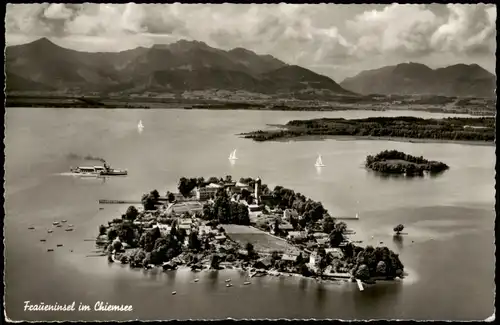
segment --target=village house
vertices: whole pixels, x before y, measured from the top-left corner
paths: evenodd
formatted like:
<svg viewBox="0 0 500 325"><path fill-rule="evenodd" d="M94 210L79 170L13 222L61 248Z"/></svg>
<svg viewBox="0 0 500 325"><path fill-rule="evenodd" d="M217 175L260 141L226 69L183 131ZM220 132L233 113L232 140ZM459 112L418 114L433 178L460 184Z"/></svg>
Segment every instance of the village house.
<svg viewBox="0 0 500 325"><path fill-rule="evenodd" d="M190 235L189 234L191 230L191 225L189 224L182 224L178 226L178 229L183 229L186 233L186 234Z"/></svg>
<svg viewBox="0 0 500 325"><path fill-rule="evenodd" d="M290 231L289 233L288 231L287 239L290 240L301 240L306 238L306 234L304 232L300 231Z"/></svg>
<svg viewBox="0 0 500 325"><path fill-rule="evenodd" d="M284 262L285 261L293 263L297 262L298 255L283 254L281 258Z"/></svg>
<svg viewBox="0 0 500 325"><path fill-rule="evenodd" d="M307 265L312 271L317 272L318 267L320 259L320 258L317 252L313 252L310 256L309 261L307 264Z"/></svg>
<svg viewBox="0 0 500 325"><path fill-rule="evenodd" d="M215 240L219 241L217 242L222 242L226 240L227 237L223 234L218 234L220 235L215 236Z"/></svg>
<svg viewBox="0 0 500 325"><path fill-rule="evenodd" d="M328 248L324 250L327 254L330 253L334 258L341 259L345 256L344 255L341 249L337 248Z"/></svg>
<svg viewBox="0 0 500 325"><path fill-rule="evenodd" d="M265 256L257 261L254 266L257 268L269 268L272 264L272 260L271 256Z"/></svg>
<svg viewBox="0 0 500 325"><path fill-rule="evenodd" d="M299 215L297 211L294 209L286 209L283 214L283 219L288 222L293 218L298 219Z"/></svg>
<svg viewBox="0 0 500 325"><path fill-rule="evenodd" d="M294 230L292 225L288 223L281 223L283 224L279 224L278 227L279 231L283 231L288 233L289 232ZM273 223L271 223L269 227L270 227L270 232L271 234L275 234L277 233L275 228L275 224Z"/></svg>
<svg viewBox="0 0 500 325"><path fill-rule="evenodd" d="M316 238L316 243L317 241L318 245L323 247L328 246L329 240L329 238L318 238L317 240Z"/></svg>
<svg viewBox="0 0 500 325"><path fill-rule="evenodd" d="M327 234L323 232L317 232L312 234L315 239L329 238L327 237L329 237L328 234Z"/></svg>
<svg viewBox="0 0 500 325"><path fill-rule="evenodd" d="M170 233L171 229L171 227L165 224L162 224L158 223L152 226L154 227L151 228L157 228L159 229L161 234L164 236Z"/></svg>
<svg viewBox="0 0 500 325"><path fill-rule="evenodd" d="M206 186L208 187L195 188L193 191L194 195L198 201L207 201L215 196L219 188L220 187L210 187Z"/></svg>

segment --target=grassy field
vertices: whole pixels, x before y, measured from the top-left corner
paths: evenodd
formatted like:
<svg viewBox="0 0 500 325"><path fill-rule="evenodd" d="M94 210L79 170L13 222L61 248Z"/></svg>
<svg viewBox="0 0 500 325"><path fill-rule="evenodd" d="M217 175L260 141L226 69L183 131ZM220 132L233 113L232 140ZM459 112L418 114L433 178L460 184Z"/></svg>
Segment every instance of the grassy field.
<svg viewBox="0 0 500 325"><path fill-rule="evenodd" d="M273 251L294 252L298 253L298 249L286 241L273 236L253 227L233 225L223 225L227 235L233 240L244 246L248 243L252 244L257 252L266 253L270 253Z"/></svg>

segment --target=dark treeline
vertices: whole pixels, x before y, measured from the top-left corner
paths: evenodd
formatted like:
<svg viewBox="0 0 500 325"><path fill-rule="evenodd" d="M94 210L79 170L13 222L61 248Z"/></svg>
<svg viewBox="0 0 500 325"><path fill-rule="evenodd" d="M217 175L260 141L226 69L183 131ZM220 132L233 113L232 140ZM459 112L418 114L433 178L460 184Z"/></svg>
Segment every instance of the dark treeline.
<svg viewBox="0 0 500 325"><path fill-rule="evenodd" d="M427 119L401 116L402 117L376 117L347 120L342 118L302 120L294 120L287 123L286 130L274 131L258 131L241 134L245 137L258 141L264 141L282 138L312 135L339 135L385 137L394 137L424 139L479 141L495 141L495 117Z"/></svg>
<svg viewBox="0 0 500 325"><path fill-rule="evenodd" d="M434 161L430 161L423 158L422 156L418 157L413 156L394 150L389 151L385 150L374 156L368 155L365 164L366 167L381 173L400 174L405 174L408 176L418 175L422 176L425 170L431 173L439 173L450 168L445 163Z"/></svg>

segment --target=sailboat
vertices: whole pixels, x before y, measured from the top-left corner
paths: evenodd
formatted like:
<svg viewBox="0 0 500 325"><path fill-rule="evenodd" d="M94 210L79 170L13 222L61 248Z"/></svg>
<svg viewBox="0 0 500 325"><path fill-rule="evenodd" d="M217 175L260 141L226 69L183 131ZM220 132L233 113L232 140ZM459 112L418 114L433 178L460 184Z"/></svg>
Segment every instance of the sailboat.
<svg viewBox="0 0 500 325"><path fill-rule="evenodd" d="M144 127L143 123L142 125L142 120L140 120L137 127L138 127L138 129L142 130Z"/></svg>
<svg viewBox="0 0 500 325"><path fill-rule="evenodd" d="M236 156L236 149L232 151L228 158L230 160L237 160L238 158Z"/></svg>
<svg viewBox="0 0 500 325"><path fill-rule="evenodd" d="M323 167L325 166L322 161L322 156L319 154L315 164L316 167Z"/></svg>

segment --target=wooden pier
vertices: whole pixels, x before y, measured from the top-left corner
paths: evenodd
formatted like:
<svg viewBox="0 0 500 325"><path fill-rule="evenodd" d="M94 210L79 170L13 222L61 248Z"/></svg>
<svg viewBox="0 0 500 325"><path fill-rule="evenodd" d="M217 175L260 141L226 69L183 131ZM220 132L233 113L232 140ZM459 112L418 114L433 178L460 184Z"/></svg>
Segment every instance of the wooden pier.
<svg viewBox="0 0 500 325"><path fill-rule="evenodd" d="M360 291L364 291L364 288L362 283L361 280L357 279L356 280L357 284Z"/></svg>
<svg viewBox="0 0 500 325"><path fill-rule="evenodd" d="M100 199L99 202L99 204L141 204L141 202L140 201L130 200L114 200Z"/></svg>

